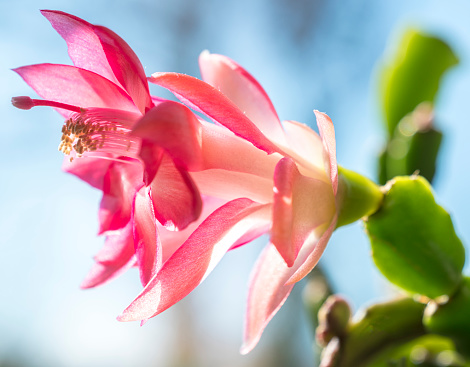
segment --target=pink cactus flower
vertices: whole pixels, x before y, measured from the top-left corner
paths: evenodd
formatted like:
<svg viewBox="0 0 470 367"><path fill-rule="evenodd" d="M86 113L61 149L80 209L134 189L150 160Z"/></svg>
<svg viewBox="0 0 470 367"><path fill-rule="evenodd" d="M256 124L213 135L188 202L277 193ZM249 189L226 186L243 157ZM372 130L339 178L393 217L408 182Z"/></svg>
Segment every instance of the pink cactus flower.
<svg viewBox="0 0 470 367"><path fill-rule="evenodd" d="M112 279L137 262L143 285L156 273L163 259L161 245L156 231L183 230L199 218L202 208L202 201L199 193L185 166L191 159L182 159L194 150L190 143L199 144L194 139L182 146L170 145L158 146L152 144L152 167L142 167L141 156L147 153L147 141L130 133L140 120L155 117L157 125L165 129L168 134L177 134L179 126L161 118L172 114L174 102L168 102L150 96L146 77L139 59L125 41L106 27L93 25L79 18L62 12L45 10L41 12L67 43L69 54L75 66L43 64L20 67L14 70L44 99L40 100L27 97L14 97L11 102L18 108L29 109L35 106L52 106L65 117L59 149L67 156L64 162L64 169L104 192L99 212L100 226L99 233L106 235L106 242L102 251L95 258L96 264L81 286L85 288L96 286ZM182 113L192 114L187 108ZM191 131L190 126L183 129Z"/></svg>
<svg viewBox="0 0 470 367"><path fill-rule="evenodd" d="M151 97L140 61L127 44L109 29L91 24L65 13L54 11L42 12L67 43L74 66L45 64L26 66L15 70L44 100L21 97L12 99L15 106L26 109L41 105L55 107L66 119L59 149L67 155L63 168L103 191L100 213L100 233L106 235L105 245L95 258L96 264L81 286L88 288L107 282L135 264L139 266L143 291L117 319L124 321L146 320L162 312L186 296L206 278L226 252L248 243L265 233L270 233L270 242L257 261L250 283L244 340L241 353L247 353L256 345L265 327L286 300L296 282L306 276L317 263L336 225L338 176L333 125L328 116L315 110L320 136L305 125L292 121L281 122L266 92L248 72L227 57L203 52L200 57L202 80L178 73L156 73L148 80L170 90L186 105ZM199 119L189 108L200 112L216 123L210 123Z"/></svg>
<svg viewBox="0 0 470 367"><path fill-rule="evenodd" d="M321 137L305 125L292 121L281 123L269 98L257 81L245 70L227 57L203 52L199 58L203 81L190 76L174 73L155 73L149 80L172 91L181 101L215 121L213 125L199 120L201 151L197 153L199 163L191 168L191 175L202 194L228 201L207 217L163 265L142 292L118 319L122 321L144 320L157 315L184 297L203 281L226 251L246 243L265 233L270 233L272 239L257 262L250 282L244 341L241 353L247 353L256 345L264 328L285 301L295 283L308 274L317 263L336 225L337 213L335 200L338 183L334 130L332 122L326 114L315 111ZM160 136L152 122L142 123L135 129L148 136Z"/></svg>

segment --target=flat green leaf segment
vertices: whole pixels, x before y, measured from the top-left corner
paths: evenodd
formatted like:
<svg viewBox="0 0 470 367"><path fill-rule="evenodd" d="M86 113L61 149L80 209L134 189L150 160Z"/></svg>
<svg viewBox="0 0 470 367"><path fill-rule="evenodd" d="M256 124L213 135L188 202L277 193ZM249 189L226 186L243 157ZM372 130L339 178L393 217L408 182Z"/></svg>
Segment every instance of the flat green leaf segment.
<svg viewBox="0 0 470 367"><path fill-rule="evenodd" d="M389 281L407 291L433 298L445 295L452 295L461 281L461 273L465 258L464 247L456 234L449 214L435 202L430 184L423 178L419 176L399 177L391 181L381 209L364 222L371 242L373 259L377 267Z"/></svg>
<svg viewBox="0 0 470 367"><path fill-rule="evenodd" d="M389 136L393 136L396 127L402 118L416 108L422 102L434 102L441 78L445 71L458 63L458 59L449 46L439 39L414 30L409 30L404 35L393 58L386 63L381 76L382 100Z"/></svg>

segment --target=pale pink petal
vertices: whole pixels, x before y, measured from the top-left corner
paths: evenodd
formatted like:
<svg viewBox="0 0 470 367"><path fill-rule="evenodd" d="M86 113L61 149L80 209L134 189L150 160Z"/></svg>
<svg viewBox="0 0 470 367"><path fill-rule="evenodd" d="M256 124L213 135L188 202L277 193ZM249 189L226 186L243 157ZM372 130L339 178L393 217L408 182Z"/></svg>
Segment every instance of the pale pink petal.
<svg viewBox="0 0 470 367"><path fill-rule="evenodd" d="M204 161L204 169L223 169L228 171L250 173L265 178L272 179L275 167L282 155L275 153L269 155L265 152L255 147L247 141L237 136L225 128L214 124L201 121L202 135L202 153Z"/></svg>
<svg viewBox="0 0 470 367"><path fill-rule="evenodd" d="M149 79L149 81L166 88L172 92L186 104L205 114L218 123L226 127L232 131L237 135L247 140L260 149L270 154L280 150L277 146L273 144L241 110L220 91L208 84L194 77L182 74L174 73L155 73Z"/></svg>
<svg viewBox="0 0 470 367"><path fill-rule="evenodd" d="M291 120L283 121L283 123L288 143L288 147L283 147L284 150L299 164L308 169L305 173L312 177L328 180L330 176L326 177L325 168L323 157L323 143L319 135L309 127L307 125Z"/></svg>
<svg viewBox="0 0 470 367"><path fill-rule="evenodd" d="M324 146L327 153L327 163L329 167L329 171L333 188L335 195L336 195L338 184L338 169L336 157L336 146L334 126L330 118L325 114L315 110L315 113L320 134L323 141Z"/></svg>
<svg viewBox="0 0 470 367"><path fill-rule="evenodd" d="M95 73L69 65L45 64L34 65L26 66L14 69L25 81L28 85L34 89L42 98L85 108L92 107L118 108L130 111L136 111L136 107L126 92L118 86L107 79Z"/></svg>
<svg viewBox="0 0 470 367"><path fill-rule="evenodd" d="M262 133L272 141L278 144L285 145L285 138L283 129L274 107L266 92L253 76L235 62L226 56L215 54L211 54L207 51L203 51L199 58L199 63L201 71L202 79L220 91L226 96L260 129Z"/></svg>
<svg viewBox="0 0 470 367"><path fill-rule="evenodd" d="M129 94L142 113L152 105L144 70L138 58L126 42L120 37L105 27L93 25L75 16L59 11L42 10L42 14L48 19L53 27L64 39L67 43L70 56L75 66L95 72L114 82L120 84Z"/></svg>
<svg viewBox="0 0 470 367"><path fill-rule="evenodd" d="M179 103L171 101L166 101L159 104L146 113L144 117L137 122L132 131L132 135L139 137L158 146L166 151L172 158L175 164L186 169L196 170L201 168L203 164L202 157L201 138L201 126L196 116L185 106Z"/></svg>
<svg viewBox="0 0 470 367"><path fill-rule="evenodd" d="M245 323L244 340L241 350L241 354L247 354L256 346L264 330L267 325L284 303L291 291L295 282L300 280L311 271L318 262L336 225L336 216L318 241L312 238L307 238L297 258L292 267L288 267L274 245L270 244L266 247L260 256L253 270L250 282Z"/></svg>
<svg viewBox="0 0 470 367"><path fill-rule="evenodd" d="M274 176L273 227L271 233L271 241L276 247L288 266L292 266L300 250L307 238L317 235L320 226L326 223L330 223L336 211L334 194L330 183L301 175L294 161L289 158L283 158L277 165Z"/></svg>
<svg viewBox="0 0 470 367"><path fill-rule="evenodd" d="M103 179L103 197L101 201L99 214L100 224L99 234L109 231L117 230L125 226L131 217L132 203L134 199L135 193L142 185L142 170L140 164L133 161L129 163L113 162L109 167Z"/></svg>
<svg viewBox="0 0 470 367"><path fill-rule="evenodd" d="M153 204L156 217L160 223L169 229L176 230L181 230L197 219L201 213L202 205L201 197L197 188L188 172L174 164L173 160L166 154L164 154L159 167L158 171L150 185Z"/></svg>
<svg viewBox="0 0 470 367"><path fill-rule="evenodd" d="M106 240L103 248L95 257L96 262L87 276L81 284L81 288L91 288L106 283L121 274L134 265L135 261L134 254L134 244L132 232L132 224L130 221L118 234L114 234L106 237Z"/></svg>
<svg viewBox="0 0 470 367"><path fill-rule="evenodd" d="M180 300L188 294L202 282L229 249L248 233L252 231L259 232L259 228L269 229L270 221L270 205L260 205L248 199L241 198L228 203L211 214L163 266L142 292L118 318L119 321L133 321L147 319L160 313Z"/></svg>
<svg viewBox="0 0 470 367"><path fill-rule="evenodd" d="M134 240L135 253L139 267L142 285L145 286L156 273L161 266L162 262L162 246L157 232L155 215L147 188L144 187L136 193L132 212L132 216Z"/></svg>
<svg viewBox="0 0 470 367"><path fill-rule="evenodd" d="M288 268L284 260L279 254L275 246L270 243L263 251L258 260L253 270L250 281L249 292L245 323L244 338L244 342L240 350L241 354L247 354L255 347L259 340L264 329L272 318L282 306L293 288L293 284L289 285L284 285L292 272L292 268Z"/></svg>
<svg viewBox="0 0 470 367"><path fill-rule="evenodd" d="M308 242L305 247L305 252L303 247L298 257L299 261L299 266L295 273L290 277L286 284L292 284L299 281L303 278L315 267L324 251L329 240L332 234L336 227L337 219L337 214L336 214L326 230L322 235L317 243L310 245Z"/></svg>
<svg viewBox="0 0 470 367"><path fill-rule="evenodd" d="M192 172L191 176L194 180L198 188L203 195L212 196L227 200L233 200L241 197L245 197L260 203L265 203L272 202L273 188L273 184L272 179L263 178L253 174L229 171L224 169L210 169L198 172Z"/></svg>

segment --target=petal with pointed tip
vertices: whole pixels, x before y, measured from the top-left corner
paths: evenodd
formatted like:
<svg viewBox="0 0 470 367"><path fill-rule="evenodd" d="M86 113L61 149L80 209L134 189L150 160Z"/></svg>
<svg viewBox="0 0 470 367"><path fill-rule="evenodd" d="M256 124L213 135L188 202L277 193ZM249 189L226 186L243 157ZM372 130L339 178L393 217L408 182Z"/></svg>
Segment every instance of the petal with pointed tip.
<svg viewBox="0 0 470 367"><path fill-rule="evenodd" d="M326 176L325 170L325 166L323 158L323 143L319 135L309 127L307 125L291 120L283 121L283 122L289 147L289 150L285 149L298 163L306 167L312 173L308 174L312 177L330 181L330 178Z"/></svg>
<svg viewBox="0 0 470 367"><path fill-rule="evenodd" d="M335 227L336 223L336 216L325 232L324 232L319 241L312 238L307 239L292 267L288 267L274 245L270 244L266 247L260 256L254 268L251 276L247 306L243 344L240 351L243 354L247 354L255 347L268 323L282 306L290 293L295 283L301 279L311 271L318 262Z"/></svg>
<svg viewBox="0 0 470 367"><path fill-rule="evenodd" d="M157 220L168 229L181 230L185 228L192 222L198 219L202 208L202 203L199 191L188 172L181 168L175 165L172 159L168 154L164 154L159 167L158 171L150 185L152 202Z"/></svg>
<svg viewBox="0 0 470 367"><path fill-rule="evenodd" d="M316 110L314 112L316 116L318 128L327 154L327 165L331 179L333 187L334 193L336 196L338 184L338 169L336 157L336 146L334 126L329 116Z"/></svg>
<svg viewBox="0 0 470 367"><path fill-rule="evenodd" d="M173 255L163 266L142 292L118 318L119 321L133 321L147 319L160 313L180 300L188 294L202 282L229 249L248 233L254 231L259 234L260 228L269 229L270 221L270 205L260 205L248 199L241 198L227 203L211 214Z"/></svg>
<svg viewBox="0 0 470 367"><path fill-rule="evenodd" d="M203 113L218 123L226 127L239 136L247 140L260 149L270 154L279 150L279 148L269 140L249 118L227 97L217 89L206 83L194 77L182 74L174 73L155 73L149 79L149 81L168 89L172 92L183 102L189 106Z"/></svg>
<svg viewBox="0 0 470 367"><path fill-rule="evenodd" d="M323 223L330 223L335 213L335 200L331 185L322 181L301 175L294 161L290 158L282 158L276 167L274 177L273 227L271 233L271 241L276 247L288 266L292 266L302 246L309 236L316 236L316 231Z"/></svg>
<svg viewBox="0 0 470 367"><path fill-rule="evenodd" d="M142 113L144 113L146 108L150 108L152 103L150 97L144 70L139 60L133 51L123 39L107 28L91 24L75 16L59 11L42 10L41 12L49 21L53 27L67 43L69 54L75 66L95 72L116 83L120 84L129 94Z"/></svg>
<svg viewBox="0 0 470 367"><path fill-rule="evenodd" d="M96 262L87 276L81 284L81 288L92 288L104 284L118 276L134 265L135 261L134 254L134 250L132 230L132 223L130 222L117 234L107 236L103 249L94 257Z"/></svg>
<svg viewBox="0 0 470 367"><path fill-rule="evenodd" d="M123 110L136 111L136 107L126 92L118 86L107 79L95 73L69 65L47 64L37 64L14 69L25 81L28 85L34 89L42 98L85 108L92 107L118 108Z"/></svg>
<svg viewBox="0 0 470 367"><path fill-rule="evenodd" d="M161 266L162 262L162 248L160 240L157 233L155 215L149 193L147 188L143 186L135 195L132 211L132 217L134 240L135 253L139 267L141 282L144 287L155 274Z"/></svg>
<svg viewBox="0 0 470 367"><path fill-rule="evenodd" d="M232 101L261 131L264 135L272 141L285 146L285 137L283 129L274 107L266 92L253 76L235 62L226 56L215 54L211 54L207 51L200 53L199 64L203 80L220 91Z"/></svg>

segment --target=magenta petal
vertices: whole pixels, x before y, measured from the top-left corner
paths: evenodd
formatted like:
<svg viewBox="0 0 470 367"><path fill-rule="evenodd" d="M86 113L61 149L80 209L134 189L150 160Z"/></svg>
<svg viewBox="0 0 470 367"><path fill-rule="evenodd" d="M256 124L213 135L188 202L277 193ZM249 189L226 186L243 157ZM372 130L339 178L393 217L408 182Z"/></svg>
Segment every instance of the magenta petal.
<svg viewBox="0 0 470 367"><path fill-rule="evenodd" d="M202 209L202 203L200 194L189 173L183 169L175 165L172 159L164 153L159 169L150 185L151 191L151 195L156 216L159 222L168 229L179 230L186 228L189 224L198 219Z"/></svg>
<svg viewBox="0 0 470 367"><path fill-rule="evenodd" d="M25 81L28 85L34 89L42 98L81 107L93 107L116 108L131 111L136 111L136 107L125 91L118 86L102 76L89 71L72 66L67 65L47 64L34 65L26 66L14 69Z"/></svg>
<svg viewBox="0 0 470 367"><path fill-rule="evenodd" d="M202 160L201 141L201 126L196 116L185 106L179 103L171 101L166 101L159 104L146 113L144 117L139 120L132 130L132 134L152 143L164 149L172 158L177 165L187 169L196 170L201 168L203 164Z"/></svg>
<svg viewBox="0 0 470 367"><path fill-rule="evenodd" d="M172 92L185 103L208 116L220 124L226 127L239 136L249 141L258 148L270 154L279 151L279 148L268 139L259 129L234 103L218 90L210 85L194 77L182 74L174 73L155 73L149 79L151 82L166 88Z"/></svg>
<svg viewBox="0 0 470 367"><path fill-rule="evenodd" d="M213 212L184 243L163 266L142 292L118 318L119 321L133 321L147 319L160 313L180 300L188 294L202 282L229 249L248 233L254 231L259 233L260 228L268 229L270 222L270 205L260 205L248 199L241 198L230 202Z"/></svg>
<svg viewBox="0 0 470 367"><path fill-rule="evenodd" d="M108 159L93 158L92 153L79 159L75 159L71 162L69 157L65 157L61 168L66 172L70 173L94 187L101 190L103 189L104 177L110 165L114 162ZM100 157L107 156L106 154L100 154Z"/></svg>
<svg viewBox="0 0 470 367"><path fill-rule="evenodd" d="M258 260L251 275L249 290L248 303L245 322L244 341L240 351L243 354L247 354L255 347L259 340L264 329L272 318L282 306L293 288L293 284L289 285L284 285L293 271L293 269L287 267L285 261L279 254L275 246L269 244L263 251Z"/></svg>
<svg viewBox="0 0 470 367"><path fill-rule="evenodd" d="M326 151L328 155L328 162L329 171L333 188L335 195L336 195L338 184L338 169L336 157L336 146L334 126L329 116L325 114L315 110L315 113L320 134Z"/></svg>
<svg viewBox="0 0 470 367"><path fill-rule="evenodd" d="M107 28L93 25L75 16L59 11L44 10L40 12L49 20L51 24L67 43L70 56L75 66L95 72L114 82L119 83L129 94L142 113L152 105L144 70L139 60L133 51L125 41Z"/></svg>
<svg viewBox="0 0 470 367"><path fill-rule="evenodd" d="M274 174L273 228L271 232L271 241L276 247L288 266L292 266L302 246L308 238L316 236L315 230L326 223L330 224L335 212L335 198L330 184L323 181L301 175L294 161L289 158L284 158L279 161Z"/></svg>
<svg viewBox="0 0 470 367"><path fill-rule="evenodd" d="M117 234L107 236L103 249L94 257L96 262L87 276L81 284L81 288L91 288L105 283L113 279L127 270L135 264L134 251L134 244L132 232L132 223L130 222Z"/></svg>
<svg viewBox="0 0 470 367"><path fill-rule="evenodd" d="M142 285L145 286L155 274L162 264L162 247L157 233L155 215L147 188L143 187L140 191L136 193L134 203L132 216L134 239L135 252L139 268Z"/></svg>
<svg viewBox="0 0 470 367"><path fill-rule="evenodd" d="M251 74L235 62L226 56L215 54L211 54L207 51L203 51L199 58L199 63L203 80L222 92L226 96L261 130L264 135L274 142L285 145L285 138L283 129L274 107L267 94L262 87Z"/></svg>
<svg viewBox="0 0 470 367"><path fill-rule="evenodd" d="M100 222L100 234L105 232L119 229L125 226L130 219L132 204L136 190L143 186L141 181L142 173L141 167L137 162L133 163L129 163L113 162L106 173L103 180L103 197L101 201L99 214Z"/></svg>

